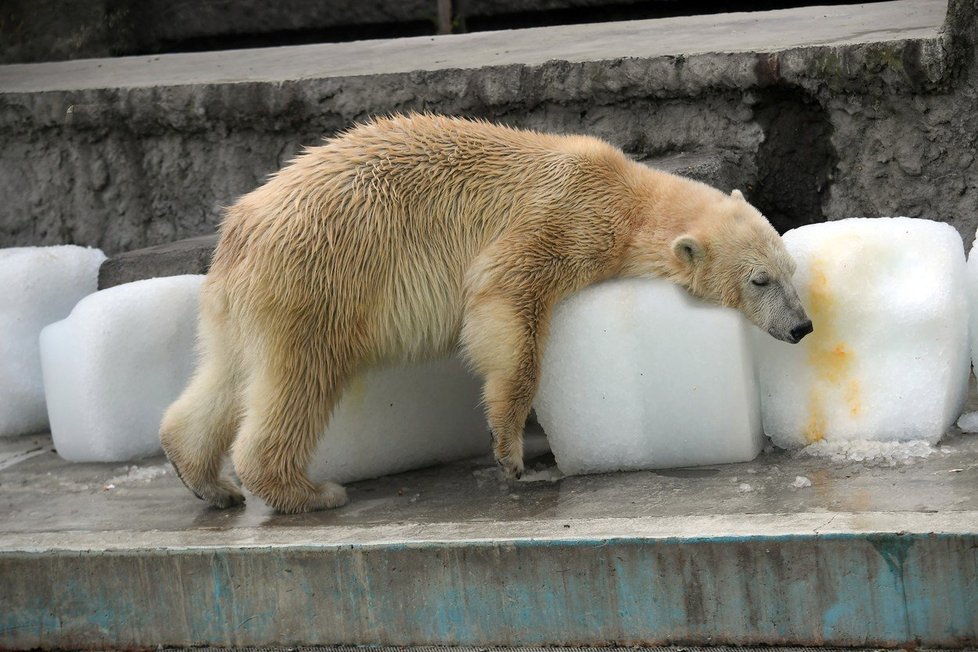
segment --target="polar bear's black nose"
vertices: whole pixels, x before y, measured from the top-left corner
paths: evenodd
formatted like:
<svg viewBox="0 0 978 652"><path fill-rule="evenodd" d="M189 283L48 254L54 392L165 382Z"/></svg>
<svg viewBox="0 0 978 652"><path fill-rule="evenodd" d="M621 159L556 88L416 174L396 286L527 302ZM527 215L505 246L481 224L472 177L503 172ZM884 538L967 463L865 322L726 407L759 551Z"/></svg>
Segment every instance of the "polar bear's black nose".
<svg viewBox="0 0 978 652"><path fill-rule="evenodd" d="M811 320L807 320L797 325L791 329L790 334L796 344L798 342L809 333L813 332L813 326Z"/></svg>

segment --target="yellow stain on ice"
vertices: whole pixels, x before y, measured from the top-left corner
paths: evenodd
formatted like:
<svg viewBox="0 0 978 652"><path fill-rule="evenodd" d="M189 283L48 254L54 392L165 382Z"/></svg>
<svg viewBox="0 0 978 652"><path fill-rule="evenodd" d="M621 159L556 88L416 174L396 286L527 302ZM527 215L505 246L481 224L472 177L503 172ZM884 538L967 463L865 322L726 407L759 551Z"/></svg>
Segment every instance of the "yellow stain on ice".
<svg viewBox="0 0 978 652"><path fill-rule="evenodd" d="M817 387L813 387L810 392L809 401L809 416L805 431L806 441L810 444L824 439L826 426L825 420L823 398L821 390Z"/></svg>
<svg viewBox="0 0 978 652"><path fill-rule="evenodd" d="M838 332L838 302L824 269L825 261L815 258L811 264L811 277L807 287L809 315L815 327L814 331L806 341L808 352L808 362L814 373L815 381L809 394L808 417L805 433L808 444L824 439L827 427L825 408L828 392L839 393L848 407L850 416L858 416L861 410L861 388L859 380L853 377L855 354L850 345L842 340Z"/></svg>
<svg viewBox="0 0 978 652"><path fill-rule="evenodd" d="M855 417L859 416L861 409L861 387L858 379L853 378L848 381L845 396L845 400L849 407L850 416Z"/></svg>

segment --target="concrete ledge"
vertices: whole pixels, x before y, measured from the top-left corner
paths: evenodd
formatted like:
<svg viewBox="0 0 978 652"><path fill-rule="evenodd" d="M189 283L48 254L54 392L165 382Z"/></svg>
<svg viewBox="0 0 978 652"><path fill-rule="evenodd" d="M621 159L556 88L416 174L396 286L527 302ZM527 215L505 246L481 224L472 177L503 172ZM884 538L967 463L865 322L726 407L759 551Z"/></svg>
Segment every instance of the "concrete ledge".
<svg viewBox="0 0 978 652"><path fill-rule="evenodd" d="M0 38L5 46L0 52L0 63L23 63L69 59L287 45L382 38L527 27L537 25L648 18L685 13L670 0L455 0L446 11L440 14L437 0L331 0L327 3L291 0L269 3L258 0L198 0L190 5L160 0L115 3L102 0L66 4L64 0L34 0L14 3L0 21Z"/></svg>
<svg viewBox="0 0 978 652"><path fill-rule="evenodd" d="M539 28L493 32L245 50L83 60L0 66L0 130L32 125L96 129L124 115L130 129L154 131L163 125L183 129L212 124L216 119L233 125L279 117L294 123L330 111L353 117L391 109L392 101L407 100L418 85L429 87L440 104L452 96L473 94L488 106L588 98L596 104L652 95L657 98L694 96L707 90L761 88L780 83L863 92L934 90L948 80L947 48L941 29L947 12L947 0L896 0L889 2ZM355 97L359 105L355 112L346 103Z"/></svg>
<svg viewBox="0 0 978 652"><path fill-rule="evenodd" d="M682 17L612 23L576 25L519 30L275 48L0 66L0 93L22 93L290 81L504 66L539 66L552 61L575 63L672 57L681 53L686 60L717 53L762 53L905 42L919 43L937 39L946 14L947 0L897 0L875 4L809 7L765 12ZM784 58L781 74L800 74L822 57L812 51L809 62L796 55ZM921 71L936 82L941 72L940 52L933 50L920 59ZM727 65L722 72L737 78L737 72ZM834 71L825 67L819 72L830 76ZM741 71L753 77L757 71Z"/></svg>
<svg viewBox="0 0 978 652"><path fill-rule="evenodd" d="M60 647L109 648L166 645L309 645L321 642L378 645L570 645L698 643L739 645L960 646L978 642L978 591L974 553L978 536L940 518L866 514L825 528L826 516L803 523L777 515L757 515L736 525L722 518L673 524L645 521L520 525L494 523L477 538L463 527L411 524L375 529L371 536L320 529L269 533L236 531L190 539L166 532L94 549L84 533L68 549L45 547L43 536L20 549L6 536L0 562L7 585L0 624L10 648ZM959 514L974 523L978 513ZM58 578L39 584L38 577Z"/></svg>
<svg viewBox="0 0 978 652"><path fill-rule="evenodd" d="M480 458L349 485L350 505L330 512L290 516L275 514L249 494L246 505L226 512L208 509L190 495L159 457L131 466L65 463L52 453L47 436L0 440L0 501L7 513L0 525L0 649L110 648L348 644L367 645L798 645L962 647L978 643L978 499L978 436L956 436L927 458L893 466L833 461L772 451L747 464L566 478L555 482L501 482L491 458ZM528 439L529 469L539 473L552 462L538 433ZM796 488L796 475L811 479L811 487Z"/></svg>

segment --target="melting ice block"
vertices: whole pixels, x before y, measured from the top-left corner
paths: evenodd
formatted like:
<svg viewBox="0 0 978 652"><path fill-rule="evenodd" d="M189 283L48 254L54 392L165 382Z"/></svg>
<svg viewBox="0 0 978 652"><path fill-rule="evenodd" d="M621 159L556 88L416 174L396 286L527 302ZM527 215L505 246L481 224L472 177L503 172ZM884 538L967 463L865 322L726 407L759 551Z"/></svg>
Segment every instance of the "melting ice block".
<svg viewBox="0 0 978 652"><path fill-rule="evenodd" d="M44 329L40 341L54 444L61 456L73 461L126 461L162 452L157 434L163 412L185 387L193 370L198 295L203 275L151 279L120 285L89 296L66 319ZM337 407L310 470L315 478L344 482L386 474L489 451L489 438L480 406L480 385L455 358L430 363L370 371L352 381Z"/></svg>
<svg viewBox="0 0 978 652"><path fill-rule="evenodd" d="M347 387L320 442L309 471L315 481L329 480L344 483L403 471L490 452L490 440L484 414L480 406L481 385L456 357L426 363L372 369L353 379Z"/></svg>
<svg viewBox="0 0 978 652"><path fill-rule="evenodd" d="M106 257L101 250L70 245L45 247L24 247L0 249L0 436L28 434L45 430L48 424L42 380L38 338L42 328L48 324L64 318L81 298L96 290L98 269Z"/></svg>
<svg viewBox="0 0 978 652"><path fill-rule="evenodd" d="M203 275L186 275L137 281L97 292L80 301L68 317L47 327L41 332L41 357L53 442L59 454L70 461L127 461L161 452L158 433L162 414L187 383L194 364L194 344L198 297Z"/></svg>
<svg viewBox="0 0 978 652"><path fill-rule="evenodd" d="M821 440L938 441L961 412L969 378L968 311L964 252L960 235L948 224L909 218L847 219L802 227L784 234L784 242L798 265L794 282L814 324L814 332L796 346L760 336L756 338L764 430L777 445L788 448L804 446Z"/></svg>
<svg viewBox="0 0 978 652"><path fill-rule="evenodd" d="M566 299L556 308L542 366L541 383L535 404L537 416L548 437L559 468L568 474L634 469L651 469L752 460L762 448L758 390L750 348L751 326L738 312L705 304L666 280L613 280L586 289Z"/></svg>

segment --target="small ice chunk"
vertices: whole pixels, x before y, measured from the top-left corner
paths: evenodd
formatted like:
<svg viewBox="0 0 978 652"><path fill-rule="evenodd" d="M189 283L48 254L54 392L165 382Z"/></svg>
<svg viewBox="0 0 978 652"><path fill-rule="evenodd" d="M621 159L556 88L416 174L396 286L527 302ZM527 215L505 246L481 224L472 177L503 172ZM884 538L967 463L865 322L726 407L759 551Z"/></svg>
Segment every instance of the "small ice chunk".
<svg viewBox="0 0 978 652"><path fill-rule="evenodd" d="M48 418L45 405L38 338L43 326L64 318L81 298L96 290L99 267L106 257L101 250L70 245L45 247L21 247L0 249L0 436L13 436L38 432L48 429Z"/></svg>
<svg viewBox="0 0 978 652"><path fill-rule="evenodd" d="M790 485L796 488L804 488L811 487L812 483L810 479L804 476L796 476L795 480Z"/></svg>
<svg viewBox="0 0 978 652"><path fill-rule="evenodd" d="M60 456L70 461L125 461L161 453L158 433L162 414L187 383L193 367L198 292L204 277L197 274L136 281L97 292L81 300L67 318L44 328L40 338L43 373L53 441Z"/></svg>
<svg viewBox="0 0 978 652"><path fill-rule="evenodd" d="M894 466L898 464L905 464L924 459L935 453L937 449L925 440L889 441L860 440L822 440L800 449L799 454L815 457L827 457L836 462L856 462L882 466Z"/></svg>
<svg viewBox="0 0 978 652"><path fill-rule="evenodd" d="M797 448L822 440L925 440L936 443L961 413L969 378L968 308L963 247L959 233L950 225L916 218L847 219L801 227L784 234L784 243L799 267L793 280L814 324L814 332L795 346L759 334L755 338L760 379L764 430L781 448Z"/></svg>
<svg viewBox="0 0 978 652"><path fill-rule="evenodd" d="M958 420L957 423L958 428L963 432L968 433L978 433L978 411L971 412L964 413Z"/></svg>
<svg viewBox="0 0 978 652"><path fill-rule="evenodd" d="M738 312L699 302L674 284L661 280L622 279L595 285L564 300L555 310L542 366L541 382L535 404L539 422L546 432L560 470L567 475L630 469L653 469L747 461L757 456L763 443L759 417L759 399L750 347L751 326Z"/></svg>
<svg viewBox="0 0 978 652"><path fill-rule="evenodd" d="M565 477L558 467L554 466L550 466L537 470L525 470L520 479L521 482L555 482Z"/></svg>
<svg viewBox="0 0 978 652"><path fill-rule="evenodd" d="M166 464L155 465L142 467L135 465L128 467L123 474L114 477L108 480L106 484L115 486L127 484L147 483L156 478L166 475L170 472L170 466Z"/></svg>

